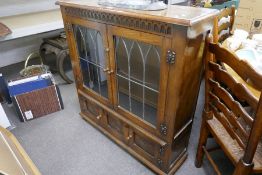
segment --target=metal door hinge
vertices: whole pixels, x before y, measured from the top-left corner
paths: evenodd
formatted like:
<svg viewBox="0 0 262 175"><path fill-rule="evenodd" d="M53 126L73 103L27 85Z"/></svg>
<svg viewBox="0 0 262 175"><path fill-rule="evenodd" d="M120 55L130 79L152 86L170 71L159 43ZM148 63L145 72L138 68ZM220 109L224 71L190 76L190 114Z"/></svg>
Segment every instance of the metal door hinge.
<svg viewBox="0 0 262 175"><path fill-rule="evenodd" d="M161 159L157 159L157 163L160 168L162 167L163 161Z"/></svg>
<svg viewBox="0 0 262 175"><path fill-rule="evenodd" d="M167 125L164 123L160 125L160 133L163 135L167 135Z"/></svg>
<svg viewBox="0 0 262 175"><path fill-rule="evenodd" d="M175 62L176 57L176 53L174 51L168 50L167 53L167 63L172 64L176 63Z"/></svg>
<svg viewBox="0 0 262 175"><path fill-rule="evenodd" d="M65 28L68 32L72 32L72 24L68 22L65 23Z"/></svg>
<svg viewBox="0 0 262 175"><path fill-rule="evenodd" d="M160 155L163 155L165 151L167 144L166 144L162 146L161 145L159 151Z"/></svg>

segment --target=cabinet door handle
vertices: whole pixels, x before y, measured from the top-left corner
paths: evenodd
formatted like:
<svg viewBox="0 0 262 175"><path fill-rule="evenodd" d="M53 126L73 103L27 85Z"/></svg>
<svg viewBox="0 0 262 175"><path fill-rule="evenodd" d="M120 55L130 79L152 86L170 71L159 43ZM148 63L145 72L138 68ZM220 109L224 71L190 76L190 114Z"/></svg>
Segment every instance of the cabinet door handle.
<svg viewBox="0 0 262 175"><path fill-rule="evenodd" d="M106 48L105 51L108 52L111 50L108 48Z"/></svg>
<svg viewBox="0 0 262 175"><path fill-rule="evenodd" d="M108 68L106 68L102 70L104 71L102 72L107 72L111 69Z"/></svg>
<svg viewBox="0 0 262 175"><path fill-rule="evenodd" d="M107 72L109 75L115 72L113 71L115 70L111 70Z"/></svg>

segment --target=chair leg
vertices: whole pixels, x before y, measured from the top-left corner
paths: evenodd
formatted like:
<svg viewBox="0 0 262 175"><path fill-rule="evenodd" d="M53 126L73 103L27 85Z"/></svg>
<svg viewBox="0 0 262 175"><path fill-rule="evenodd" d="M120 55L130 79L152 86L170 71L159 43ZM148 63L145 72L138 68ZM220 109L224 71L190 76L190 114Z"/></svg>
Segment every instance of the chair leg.
<svg viewBox="0 0 262 175"><path fill-rule="evenodd" d="M247 164L242 160L244 159L240 159L240 160L236 166L235 170L234 171L233 175L250 175L252 172L252 170L254 166L253 162L252 164Z"/></svg>
<svg viewBox="0 0 262 175"><path fill-rule="evenodd" d="M203 159L204 153L203 146L205 146L209 135L209 132L207 126L206 120L205 118L207 117L203 117L202 120L201 128L200 132L200 135L197 151L195 163L195 166L198 168L202 166Z"/></svg>

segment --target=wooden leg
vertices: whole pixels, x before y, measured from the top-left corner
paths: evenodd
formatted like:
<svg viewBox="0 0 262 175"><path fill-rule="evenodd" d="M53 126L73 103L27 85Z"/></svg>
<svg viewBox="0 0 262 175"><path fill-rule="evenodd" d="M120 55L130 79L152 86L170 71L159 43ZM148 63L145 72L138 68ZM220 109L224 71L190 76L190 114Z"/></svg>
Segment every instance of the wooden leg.
<svg viewBox="0 0 262 175"><path fill-rule="evenodd" d="M198 168L202 166L203 159L204 153L204 151L202 147L205 146L208 138L209 132L207 127L206 118L207 117L203 116L202 121L201 127L200 134L199 142L196 156L195 165ZM205 115L204 112L203 115Z"/></svg>
<svg viewBox="0 0 262 175"><path fill-rule="evenodd" d="M254 166L253 162L252 164L248 164L244 163L244 162L241 158L240 160L236 166L235 170L233 174L234 175L250 175Z"/></svg>

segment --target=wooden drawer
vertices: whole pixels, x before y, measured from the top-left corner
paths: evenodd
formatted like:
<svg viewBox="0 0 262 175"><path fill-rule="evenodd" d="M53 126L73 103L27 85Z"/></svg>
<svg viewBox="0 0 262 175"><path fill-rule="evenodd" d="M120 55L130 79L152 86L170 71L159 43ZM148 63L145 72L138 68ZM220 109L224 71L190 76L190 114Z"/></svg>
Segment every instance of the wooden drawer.
<svg viewBox="0 0 262 175"><path fill-rule="evenodd" d="M108 111L104 110L105 119L106 119L104 128L111 134L116 138L124 143L134 151L138 154L141 155L149 161L159 167L161 167L162 162L162 158L164 155L164 151L166 144L167 143L158 138L141 128L132 123L128 120L124 118L124 117L117 114L114 114L114 112Z"/></svg>
<svg viewBox="0 0 262 175"><path fill-rule="evenodd" d="M79 93L79 97L81 109L81 113L83 114L85 119L92 120L91 124L95 124L101 131L114 140L130 152L135 156L140 158L142 157L146 160L160 169L163 169L164 162L162 161L164 156L167 143L155 136L133 123L127 119L123 116L118 114L111 109L106 106L87 96Z"/></svg>
<svg viewBox="0 0 262 175"><path fill-rule="evenodd" d="M148 160L159 167L161 169L163 169L163 159L165 152L165 147L167 146L166 142L165 142L158 138L143 130L138 129L140 128L131 127L129 128L128 137L128 143L131 148L140 155L141 155Z"/></svg>
<svg viewBox="0 0 262 175"><path fill-rule="evenodd" d="M103 113L102 108L98 106L98 105L93 102L89 100L85 97L80 94L79 95L79 99L80 103L81 113L83 113L83 114L91 119L96 122L99 122L102 117Z"/></svg>
<svg viewBox="0 0 262 175"><path fill-rule="evenodd" d="M125 143L127 143L128 131L128 125L126 124L122 121L116 117L111 113L109 112L105 112L105 123L104 128L111 134L118 139L124 142Z"/></svg>

